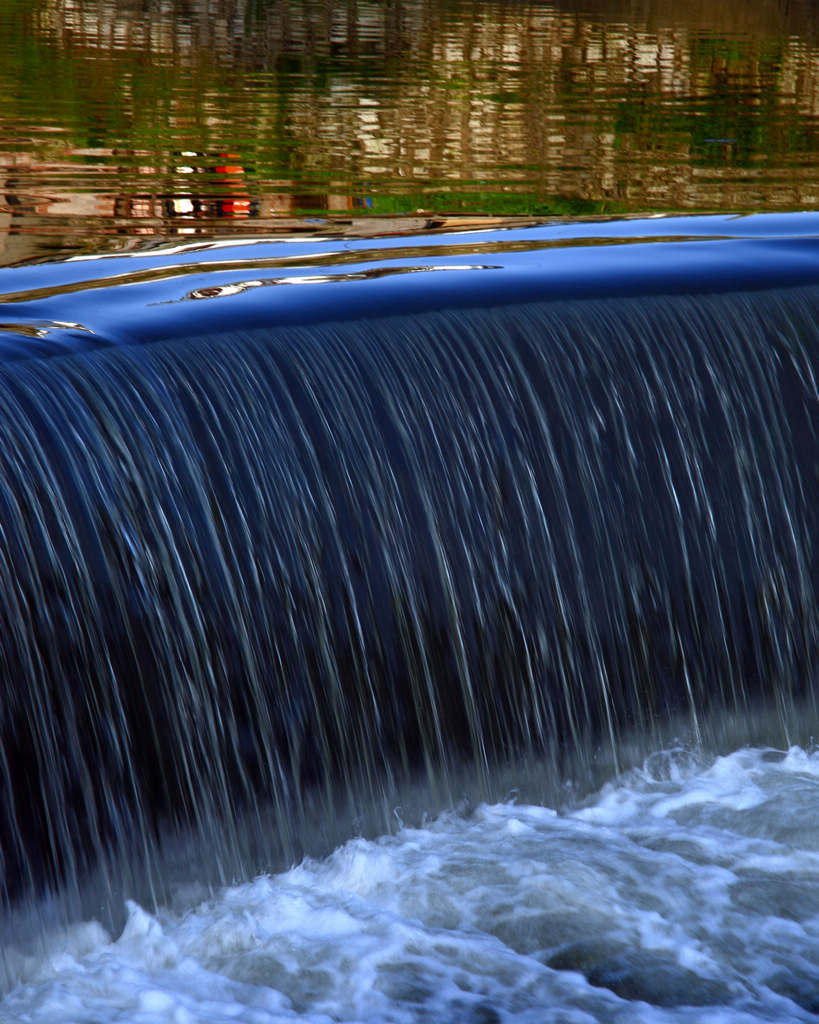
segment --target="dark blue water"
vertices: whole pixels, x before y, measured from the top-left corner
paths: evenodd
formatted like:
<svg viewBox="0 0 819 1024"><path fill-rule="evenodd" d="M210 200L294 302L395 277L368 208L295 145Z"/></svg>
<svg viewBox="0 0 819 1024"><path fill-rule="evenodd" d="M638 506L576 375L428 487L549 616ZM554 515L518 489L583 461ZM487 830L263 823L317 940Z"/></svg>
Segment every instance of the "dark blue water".
<svg viewBox="0 0 819 1024"><path fill-rule="evenodd" d="M654 294L696 294L808 284L815 282L815 214L780 214L763 216L661 217L628 220L569 222L512 230L478 230L360 239L312 236L304 241L203 242L151 247L124 255L79 256L58 264L40 263L0 271L4 360L220 331L245 330L418 312L443 308L470 308L535 300Z"/></svg>
<svg viewBox="0 0 819 1024"><path fill-rule="evenodd" d="M817 461L819 333L819 218L802 216L635 221L383 240L209 245L0 271L0 665L5 683L0 730L0 813L4 886L9 918L55 905L57 916L95 916L116 933L126 895L167 906L180 882L240 881L332 847L349 834L383 834L393 822L522 787L539 806L565 807L676 735L693 760L660 776L697 795L697 773L726 770L739 789L754 782L741 761L713 761L744 743L808 747L815 732ZM662 1006L686 1005L687 970L700 978L697 1004L746 1005L691 953L652 990L651 943L644 935L625 970L619 939L601 953L559 952L570 940L541 943L551 971L580 971L592 987ZM111 941L103 932L88 933L89 950ZM29 977L10 953L11 978ZM165 1012L159 996L144 1011Z"/></svg>

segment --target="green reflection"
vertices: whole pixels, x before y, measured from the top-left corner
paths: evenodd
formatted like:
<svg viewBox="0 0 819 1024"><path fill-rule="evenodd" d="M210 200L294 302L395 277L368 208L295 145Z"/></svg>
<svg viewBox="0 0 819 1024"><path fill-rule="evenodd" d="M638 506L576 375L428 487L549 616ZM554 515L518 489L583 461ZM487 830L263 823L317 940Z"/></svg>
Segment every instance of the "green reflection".
<svg viewBox="0 0 819 1024"><path fill-rule="evenodd" d="M0 226L6 233L6 261L48 244L74 249L175 232L225 233L270 230L281 218L315 214L342 216L444 213L541 216L682 210L815 208L819 96L819 51L810 4L751 6L730 0L704 22L699 5L646 3L638 17L627 0L574 5L472 0L349 0L340 3L290 0L189 0L159 4L130 0L12 0L0 6L0 97L4 111L0 164L6 198Z"/></svg>

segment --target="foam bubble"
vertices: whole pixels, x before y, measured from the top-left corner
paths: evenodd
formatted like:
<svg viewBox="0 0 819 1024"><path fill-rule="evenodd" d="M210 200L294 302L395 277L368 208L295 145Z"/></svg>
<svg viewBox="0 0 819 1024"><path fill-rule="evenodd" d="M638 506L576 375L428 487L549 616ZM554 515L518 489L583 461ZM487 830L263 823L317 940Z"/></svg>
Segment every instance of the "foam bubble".
<svg viewBox="0 0 819 1024"><path fill-rule="evenodd" d="M811 1020L819 1006L819 836L809 822L819 819L819 776L815 752L795 751L742 750L709 762L683 751L664 751L606 786L574 811L505 803L444 815L422 828L406 828L377 840L353 839L322 860L306 860L289 871L222 890L186 910L164 908L154 913L129 902L126 927L116 940L92 922L50 936L39 958L6 951L16 982L0 1004L0 1018L41 1024L134 1021L210 1022L362 1021L540 1022L545 1014L565 1022Z"/></svg>

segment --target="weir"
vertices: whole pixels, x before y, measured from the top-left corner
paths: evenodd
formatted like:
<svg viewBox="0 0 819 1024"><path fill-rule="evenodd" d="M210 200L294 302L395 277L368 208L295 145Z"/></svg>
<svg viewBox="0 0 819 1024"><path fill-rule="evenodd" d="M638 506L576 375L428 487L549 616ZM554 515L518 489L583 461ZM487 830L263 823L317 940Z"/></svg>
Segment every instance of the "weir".
<svg viewBox="0 0 819 1024"><path fill-rule="evenodd" d="M269 833L299 820L313 793L370 804L392 784L420 777L441 788L460 770L479 780L521 757L561 760L606 749L615 761L625 733L660 737L668 723L683 720L695 741L708 721L763 706L781 723L799 701L813 706L817 641L819 247L811 217L783 224L788 218L598 225L385 241L379 251L314 242L74 261L2 272L0 400L0 835L5 902L79 884L90 869L149 860L162 835L184 826L226 865L240 841L238 820L258 807L270 808Z"/></svg>

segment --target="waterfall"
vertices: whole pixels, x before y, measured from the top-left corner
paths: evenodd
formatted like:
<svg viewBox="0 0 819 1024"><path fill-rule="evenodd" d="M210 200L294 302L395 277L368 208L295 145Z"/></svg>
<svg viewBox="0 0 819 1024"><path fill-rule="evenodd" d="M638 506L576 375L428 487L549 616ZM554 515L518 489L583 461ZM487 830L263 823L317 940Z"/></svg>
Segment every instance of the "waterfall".
<svg viewBox="0 0 819 1024"><path fill-rule="evenodd" d="M683 721L696 739L714 718L764 705L781 718L812 694L817 653L816 579L819 286L800 285L491 302L305 323L204 328L147 343L6 360L0 369L0 815L5 900L77 883L96 866L149 856L165 830L189 828L225 865L241 843L239 818L263 805L292 825L316 792L374 801L386 785L422 777L442 788L463 768L479 780L521 756L557 760L605 749L616 764L625 734L660 735L668 723Z"/></svg>

